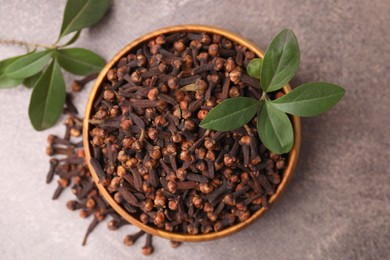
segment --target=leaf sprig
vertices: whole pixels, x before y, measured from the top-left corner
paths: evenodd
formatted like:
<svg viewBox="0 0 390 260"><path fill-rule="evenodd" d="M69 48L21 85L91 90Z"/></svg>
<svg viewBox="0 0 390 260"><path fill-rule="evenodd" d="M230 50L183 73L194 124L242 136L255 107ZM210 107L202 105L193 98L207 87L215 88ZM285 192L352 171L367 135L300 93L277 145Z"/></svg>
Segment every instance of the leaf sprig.
<svg viewBox="0 0 390 260"><path fill-rule="evenodd" d="M60 116L64 106L66 95L65 84L61 68L75 75L86 75L98 72L105 66L105 60L97 54L89 50L81 48L66 48L77 40L80 35L81 30L90 26L101 20L109 7L109 0L68 0L65 9L61 29L57 40L51 45L31 44L34 48L33 50L24 55L13 57L0 61L0 89L10 88L15 87L23 83L27 88L33 88L29 106L29 117L33 127L37 130L43 130L49 128L55 124ZM67 42L61 45L59 44L64 37L70 33L75 33ZM23 42L14 41L14 43L25 45L31 45Z"/></svg>
<svg viewBox="0 0 390 260"><path fill-rule="evenodd" d="M271 151L278 154L288 153L292 148L294 143L294 134L291 122L287 114L306 117L309 116L315 116L327 111L340 101L346 91L341 87L330 83L318 82L306 83L294 89L290 92L279 98L274 100L270 99L269 94L279 90L289 82L294 76L298 69L300 61L300 51L297 39L294 33L288 29L284 29L274 37L267 49L263 59L257 58L253 59L247 66L247 71L248 75L259 80L263 95L259 100L245 97L230 98L223 101L210 111L200 124L201 127L218 131L230 131L239 128L246 124L257 115L257 128L259 136L264 145Z"/></svg>

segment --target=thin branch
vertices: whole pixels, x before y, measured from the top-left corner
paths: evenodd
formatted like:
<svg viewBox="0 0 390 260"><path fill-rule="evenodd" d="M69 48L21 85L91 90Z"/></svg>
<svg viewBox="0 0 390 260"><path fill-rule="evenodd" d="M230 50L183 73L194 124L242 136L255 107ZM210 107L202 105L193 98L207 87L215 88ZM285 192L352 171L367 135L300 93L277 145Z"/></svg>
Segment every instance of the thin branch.
<svg viewBox="0 0 390 260"><path fill-rule="evenodd" d="M0 44L5 45L13 45L24 46L28 48L30 46L35 48L39 47L44 48L54 48L55 46L56 45L51 45L41 44L26 42L24 41L14 40L0 39Z"/></svg>

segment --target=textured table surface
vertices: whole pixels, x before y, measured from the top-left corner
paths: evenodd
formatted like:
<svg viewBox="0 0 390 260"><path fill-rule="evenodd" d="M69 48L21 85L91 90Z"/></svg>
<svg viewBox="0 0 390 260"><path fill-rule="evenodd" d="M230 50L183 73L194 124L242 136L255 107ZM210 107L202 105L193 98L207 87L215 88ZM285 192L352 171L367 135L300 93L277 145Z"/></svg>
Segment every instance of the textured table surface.
<svg viewBox="0 0 390 260"><path fill-rule="evenodd" d="M292 82L293 86L310 81L329 81L346 87L346 97L331 111L318 117L302 120L302 148L298 166L287 190L271 210L249 228L228 238L206 243L187 243L175 250L171 249L168 242L159 238L155 239L155 253L151 259L386 259L390 252L390 172L388 164L390 156L390 91L388 86L390 79L390 41L389 26L390 2L386 0L350 1L297 0L267 1L134 1L114 0L109 14L103 22L89 30L85 30L76 45L94 50L109 59L126 44L142 34L163 26L187 23L210 24L228 29L250 39L261 47L265 46L276 32L285 27L293 29L298 37L302 53L300 70ZM90 220L81 220L76 213L67 211L64 204L72 196L68 193L55 202L50 199L56 184L46 185L44 181L48 166L48 159L44 153L47 134L63 132L61 124L46 132L35 132L30 125L27 114L30 90L19 87L14 89L0 91L0 259L138 259L143 257L140 253L141 244L129 249L122 244L123 236L132 231L128 228L112 233L103 225L96 230L85 247L80 246L82 237ZM34 0L12 1L0 0L0 38L45 43L53 42L59 31L65 1ZM22 48L11 46L0 46L0 59L24 52ZM90 87L75 99L79 107L84 108ZM68 84L71 80L69 74L66 78Z"/></svg>

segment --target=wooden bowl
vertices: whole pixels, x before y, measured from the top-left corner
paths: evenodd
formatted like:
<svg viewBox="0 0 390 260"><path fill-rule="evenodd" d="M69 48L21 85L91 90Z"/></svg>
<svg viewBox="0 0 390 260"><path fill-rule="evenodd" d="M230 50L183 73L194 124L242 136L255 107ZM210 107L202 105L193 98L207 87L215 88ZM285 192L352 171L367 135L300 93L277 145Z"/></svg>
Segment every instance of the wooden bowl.
<svg viewBox="0 0 390 260"><path fill-rule="evenodd" d="M115 55L106 65L100 73L91 91L86 108L83 125L83 137L86 160L93 179L100 192L115 211L132 224L138 227L148 233L174 241L199 242L217 239L230 235L246 227L257 219L266 212L266 209L262 208L255 212L250 218L245 221L220 231L206 234L201 234L193 235L170 232L158 229L144 224L139 220L131 215L116 202L106 189L106 188L99 183L97 174L90 163L91 153L91 148L89 138L90 126L88 122L90 118L94 101L99 89L104 81L107 73L119 60L120 58L134 50L141 44L147 42L159 35L180 32L205 32L211 34L218 34L246 47L260 57L263 57L263 51L253 43L240 36L228 31L214 27L203 25L177 25L156 30L144 35L130 43ZM294 145L288 156L288 164L284 171L281 183L278 186L275 194L270 197L269 204L272 205L279 197L285 189L291 177L297 162L301 138L301 132L300 121L298 117L292 116L291 118L294 130ZM286 93L292 90L287 84L283 89Z"/></svg>

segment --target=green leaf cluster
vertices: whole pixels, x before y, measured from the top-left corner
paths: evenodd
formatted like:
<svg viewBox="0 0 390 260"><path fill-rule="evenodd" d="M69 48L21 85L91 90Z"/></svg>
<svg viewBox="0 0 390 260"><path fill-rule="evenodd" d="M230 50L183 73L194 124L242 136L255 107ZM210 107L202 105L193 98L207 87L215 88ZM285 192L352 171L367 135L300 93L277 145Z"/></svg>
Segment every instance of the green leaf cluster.
<svg viewBox="0 0 390 260"><path fill-rule="evenodd" d="M58 39L50 46L46 46L40 51L35 49L27 54L10 58L0 61L0 88L4 89L15 87L23 83L28 88L33 88L29 106L29 116L32 126L37 130L43 130L49 128L55 124L63 111L66 95L66 90L62 70L63 69L75 75L86 75L98 72L104 67L105 63L104 59L97 54L89 50L81 48L69 48L67 47L75 42L80 35L82 29L86 28L98 22L104 15L109 7L109 0L68 0L65 9L60 33ZM72 37L63 45L58 44L66 35L74 33Z"/></svg>
<svg viewBox="0 0 390 260"><path fill-rule="evenodd" d="M259 80L263 94L260 100L249 98L241 97L226 99L209 112L207 116L202 121L200 126L204 128L220 131L228 131L236 129L246 124L250 121L257 115L257 128L259 136L264 145L271 151L278 154L288 153L292 148L294 143L294 134L292 124L287 114L305 117L318 115L331 109L335 104L339 102L345 93L345 90L341 87L330 83L318 82L306 83L294 89L280 98L273 100L269 99L269 94L279 90L285 86L294 76L298 69L300 61L300 51L297 39L294 33L291 30L285 29L274 37L267 49L263 59L257 58L253 59L248 65L247 70L248 75Z"/></svg>

